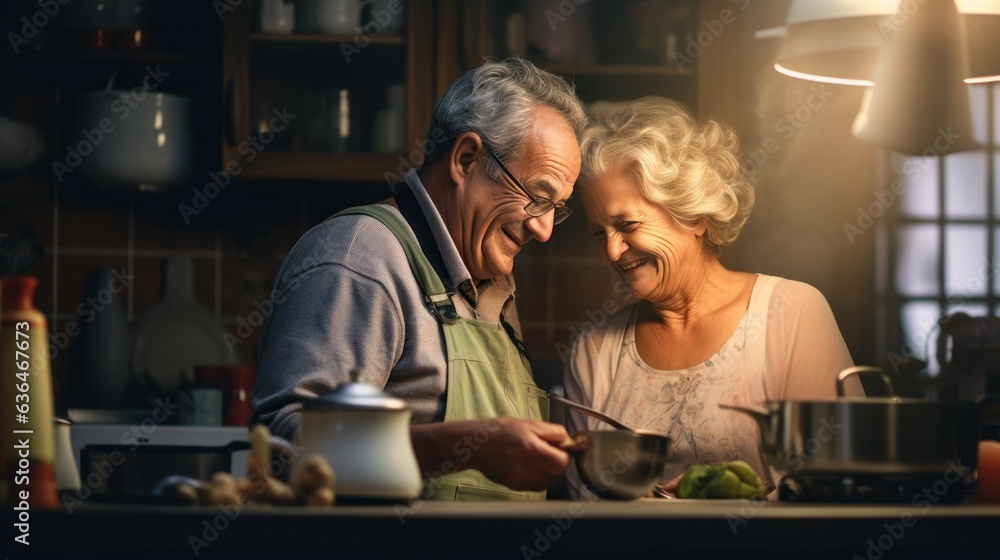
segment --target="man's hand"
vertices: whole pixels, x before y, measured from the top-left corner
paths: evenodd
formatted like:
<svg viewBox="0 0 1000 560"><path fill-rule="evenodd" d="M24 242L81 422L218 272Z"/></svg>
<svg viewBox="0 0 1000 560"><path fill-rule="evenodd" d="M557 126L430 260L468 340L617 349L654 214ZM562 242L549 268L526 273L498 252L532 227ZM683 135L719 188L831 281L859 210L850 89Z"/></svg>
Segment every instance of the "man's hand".
<svg viewBox="0 0 1000 560"><path fill-rule="evenodd" d="M479 470L492 480L516 490L542 491L565 471L569 462L569 454L558 447L571 441L563 426L546 422L508 418L493 418L415 425L411 426L411 434L418 461L424 473L442 472L444 464L453 464L456 471L471 468Z"/></svg>

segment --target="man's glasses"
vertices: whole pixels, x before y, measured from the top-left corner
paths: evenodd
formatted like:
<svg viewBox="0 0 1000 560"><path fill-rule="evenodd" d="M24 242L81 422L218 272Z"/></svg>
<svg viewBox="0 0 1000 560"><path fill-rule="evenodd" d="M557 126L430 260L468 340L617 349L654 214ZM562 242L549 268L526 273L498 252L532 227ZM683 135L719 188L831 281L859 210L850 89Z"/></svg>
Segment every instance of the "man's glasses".
<svg viewBox="0 0 1000 560"><path fill-rule="evenodd" d="M545 197L537 197L528 192L521 182L514 178L511 173L491 148L486 150L507 178L514 184L527 196L530 201L523 209L529 216L536 217L540 217L550 211L555 210L553 218L553 225L559 224L569 217L573 210L564 204L564 202L556 203Z"/></svg>

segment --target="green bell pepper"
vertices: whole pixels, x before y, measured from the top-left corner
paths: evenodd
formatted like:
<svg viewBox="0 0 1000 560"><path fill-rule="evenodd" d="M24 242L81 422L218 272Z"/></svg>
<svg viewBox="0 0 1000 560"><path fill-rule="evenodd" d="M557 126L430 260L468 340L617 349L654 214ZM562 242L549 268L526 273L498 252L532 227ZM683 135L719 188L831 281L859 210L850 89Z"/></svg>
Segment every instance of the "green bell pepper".
<svg viewBox="0 0 1000 560"><path fill-rule="evenodd" d="M765 486L763 482L749 465L742 461L734 461L726 463L716 463L691 466L684 474L677 489L677 496L681 498L735 499L763 499L765 494Z"/></svg>

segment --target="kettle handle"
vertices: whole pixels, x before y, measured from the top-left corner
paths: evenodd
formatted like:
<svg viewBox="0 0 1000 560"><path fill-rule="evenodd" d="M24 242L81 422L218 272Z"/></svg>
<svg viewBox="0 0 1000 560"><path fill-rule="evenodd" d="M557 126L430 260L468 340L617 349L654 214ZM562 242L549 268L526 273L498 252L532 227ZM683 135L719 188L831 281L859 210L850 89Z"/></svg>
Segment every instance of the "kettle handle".
<svg viewBox="0 0 1000 560"><path fill-rule="evenodd" d="M843 370L838 374L836 383L837 397L841 398L845 397L844 382L847 378L853 375L858 375L864 373L870 373L878 376L888 390L889 396L895 398L896 396L892 382L888 375L880 367L868 366L853 366Z"/></svg>

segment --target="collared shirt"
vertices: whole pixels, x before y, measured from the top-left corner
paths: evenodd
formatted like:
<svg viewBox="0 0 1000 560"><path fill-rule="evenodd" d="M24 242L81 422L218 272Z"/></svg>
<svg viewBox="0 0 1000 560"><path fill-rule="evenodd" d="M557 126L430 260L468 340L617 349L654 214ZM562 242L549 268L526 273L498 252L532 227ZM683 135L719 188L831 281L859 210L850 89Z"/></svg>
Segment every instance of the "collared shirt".
<svg viewBox="0 0 1000 560"><path fill-rule="evenodd" d="M411 171L404 176L404 181L414 194L423 212L440 251L447 272L454 283L455 292L464 296L456 303L466 312L459 315L498 324L501 312L511 322L509 315L513 315L513 301L515 286L513 276L508 275L478 282L474 282L438 211L430 197L422 185L415 171Z"/></svg>
<svg viewBox="0 0 1000 560"><path fill-rule="evenodd" d="M302 399L326 393L350 379L351 370L360 369L361 379L409 403L415 424L443 419L447 378L445 343L438 321L431 315L400 244L386 226L370 216L346 215L321 223L305 233L288 254L278 274L271 297L273 309L262 330L257 382L255 387L253 422L266 422L276 434L290 439L297 430ZM410 170L403 182L414 194L428 222L448 272L462 296L454 298L458 315L498 324L500 313L518 329L513 294L515 286L512 275L474 283L441 217L415 172Z"/></svg>

